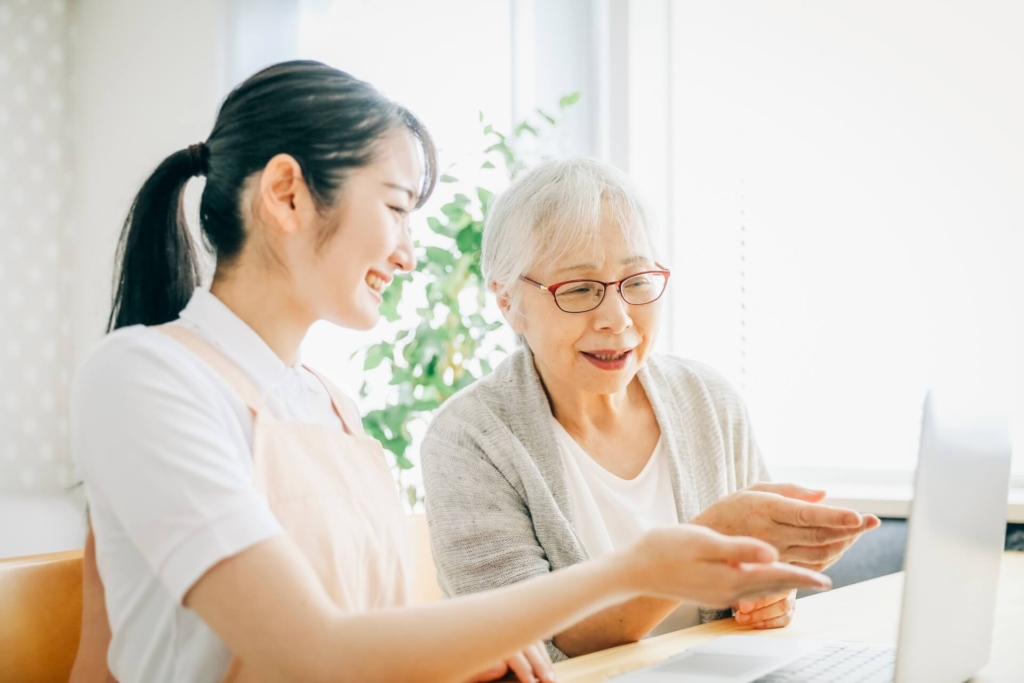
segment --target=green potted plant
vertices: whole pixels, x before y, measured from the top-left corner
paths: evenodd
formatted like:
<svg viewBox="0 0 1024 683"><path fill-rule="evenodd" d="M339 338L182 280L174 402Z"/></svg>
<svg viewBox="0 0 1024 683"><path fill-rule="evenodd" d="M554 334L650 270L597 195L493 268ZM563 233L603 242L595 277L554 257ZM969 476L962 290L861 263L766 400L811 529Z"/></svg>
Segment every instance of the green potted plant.
<svg viewBox="0 0 1024 683"><path fill-rule="evenodd" d="M367 377L359 394L365 399L372 394L384 396L384 405L367 413L363 419L364 429L393 455L397 481L412 511L424 500L419 487L402 476L415 466L409 452L414 443L413 425L424 426L431 413L456 392L491 372L492 365L507 354L498 331L504 324L492 303L488 302L480 265L481 239L493 192L476 182L464 183L448 173L440 176L441 190L450 199L440 207L439 214L426 217L429 237L415 241L417 264L415 271L398 276L385 291L381 311L391 330L389 338L362 351ZM518 123L508 136L480 120L486 147L476 167L507 183L524 168L531 150L524 144L527 137L538 143L560 124L558 119L538 109L535 116ZM579 100L579 92L560 99L559 114ZM403 301L403 294L418 293L418 302Z"/></svg>

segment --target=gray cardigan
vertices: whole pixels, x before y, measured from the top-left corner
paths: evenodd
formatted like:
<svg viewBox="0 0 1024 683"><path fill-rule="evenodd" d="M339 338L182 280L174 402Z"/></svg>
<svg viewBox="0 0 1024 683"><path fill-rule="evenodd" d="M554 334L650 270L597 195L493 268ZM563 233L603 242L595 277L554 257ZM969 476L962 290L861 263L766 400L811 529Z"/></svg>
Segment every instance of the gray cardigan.
<svg viewBox="0 0 1024 683"><path fill-rule="evenodd" d="M563 462L551 420L551 407L528 348L521 348L499 365L492 374L452 396L436 414L424 438L421 453L431 544L441 586L448 596L497 588L582 562L589 557L572 525L570 502ZM652 354L638 375L653 407L670 460L670 467L679 520L687 521L725 495L768 477L755 441L742 399L720 373L703 364ZM702 609L703 622L720 617L720 612ZM548 643L553 658L564 659L565 655Z"/></svg>

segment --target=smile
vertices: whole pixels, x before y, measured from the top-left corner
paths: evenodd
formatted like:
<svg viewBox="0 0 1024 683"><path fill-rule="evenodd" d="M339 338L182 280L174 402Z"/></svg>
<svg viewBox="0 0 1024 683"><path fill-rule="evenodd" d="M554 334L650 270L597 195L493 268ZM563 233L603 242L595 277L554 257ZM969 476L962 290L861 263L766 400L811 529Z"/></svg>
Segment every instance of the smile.
<svg viewBox="0 0 1024 683"><path fill-rule="evenodd" d="M372 272L367 274L365 281L369 288L378 294L382 294L388 283L388 281Z"/></svg>
<svg viewBox="0 0 1024 683"><path fill-rule="evenodd" d="M593 352L581 352L584 357L594 365L602 370L613 371L619 370L625 367L630 360L634 350L630 349L625 351L613 350L600 350Z"/></svg>

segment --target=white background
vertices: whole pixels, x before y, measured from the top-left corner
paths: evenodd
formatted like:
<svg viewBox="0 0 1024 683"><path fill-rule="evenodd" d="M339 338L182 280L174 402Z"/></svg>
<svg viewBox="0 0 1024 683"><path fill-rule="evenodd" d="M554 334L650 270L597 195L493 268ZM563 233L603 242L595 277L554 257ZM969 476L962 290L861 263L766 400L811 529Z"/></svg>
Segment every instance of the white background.
<svg viewBox="0 0 1024 683"><path fill-rule="evenodd" d="M718 366L740 386L747 399L766 458L773 467L907 472L914 467L921 403L925 390L955 376L1009 388L1016 412L1018 452L1024 451L1024 379L1019 358L1024 345L1024 203L1024 42L1024 5L1010 1L973 3L734 1L672 3L674 226L674 351ZM1024 457L1016 458L1016 471L1024 473Z"/></svg>

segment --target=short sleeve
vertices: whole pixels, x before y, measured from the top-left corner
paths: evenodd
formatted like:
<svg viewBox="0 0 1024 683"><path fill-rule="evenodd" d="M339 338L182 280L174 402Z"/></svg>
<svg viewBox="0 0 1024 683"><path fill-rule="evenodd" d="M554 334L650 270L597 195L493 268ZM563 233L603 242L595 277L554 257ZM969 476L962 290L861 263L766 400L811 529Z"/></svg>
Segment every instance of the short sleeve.
<svg viewBox="0 0 1024 683"><path fill-rule="evenodd" d="M72 452L82 475L91 504L105 508L179 604L198 579L215 564L283 531L264 499L252 484L249 445L222 388L188 351L160 333L142 328L132 328L113 334L85 361L76 378L72 392L71 419Z"/></svg>

